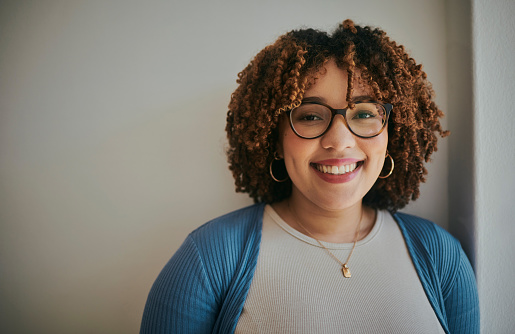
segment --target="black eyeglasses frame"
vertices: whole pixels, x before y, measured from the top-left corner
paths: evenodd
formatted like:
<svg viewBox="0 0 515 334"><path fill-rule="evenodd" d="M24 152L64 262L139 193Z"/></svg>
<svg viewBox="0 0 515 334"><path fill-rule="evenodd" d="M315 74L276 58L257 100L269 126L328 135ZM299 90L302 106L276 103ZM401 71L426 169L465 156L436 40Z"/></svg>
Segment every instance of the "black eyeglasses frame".
<svg viewBox="0 0 515 334"><path fill-rule="evenodd" d="M363 101L355 102L354 105L365 103L374 103L380 105L384 109L386 116L384 119L383 124L379 132L371 136L364 136L356 134L350 127L347 122L346 117L346 112L349 108L349 107L342 109L335 109L325 103L318 101L312 101L308 102L301 103L301 105L306 104L314 104L321 105L327 108L331 111L331 119L326 129L321 134L314 137L305 137L299 134L294 128L291 113L295 108L288 110L287 113L289 120L290 126L294 133L299 137L305 139L315 139L321 137L331 128L335 115L343 115L344 123L351 133L360 138L372 138L377 136L382 133L386 126L388 122L389 116L393 108L393 105L389 103L384 103L377 101Z"/></svg>

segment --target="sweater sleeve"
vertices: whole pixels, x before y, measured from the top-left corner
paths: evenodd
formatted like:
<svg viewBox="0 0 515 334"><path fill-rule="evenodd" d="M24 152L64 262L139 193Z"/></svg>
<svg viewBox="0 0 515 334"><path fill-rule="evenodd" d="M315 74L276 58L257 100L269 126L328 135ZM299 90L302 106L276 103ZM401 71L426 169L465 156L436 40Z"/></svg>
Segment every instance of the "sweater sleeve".
<svg viewBox="0 0 515 334"><path fill-rule="evenodd" d="M162 270L152 287L145 306L140 332L141 334L150 333L211 333L217 317L218 309L216 298L206 274L203 262L193 238L190 235Z"/></svg>
<svg viewBox="0 0 515 334"><path fill-rule="evenodd" d="M203 225L191 233L163 269L151 288L144 311L140 332L141 334L150 333L229 333L234 331L246 298L257 262L261 233L264 204L257 204L230 213L215 219Z"/></svg>
<svg viewBox="0 0 515 334"><path fill-rule="evenodd" d="M397 213L393 216L397 221L403 234L415 267L429 301L432 306L446 333L454 334L467 333L479 333L480 322L478 297L475 276L469 261L464 252L458 240L438 225L421 218L403 213Z"/></svg>
<svg viewBox="0 0 515 334"><path fill-rule="evenodd" d="M473 270L466 256L461 247L459 247L460 256L455 277L444 299L445 307L448 323L450 333L463 333L472 334L480 332L479 317L479 304L475 278Z"/></svg>

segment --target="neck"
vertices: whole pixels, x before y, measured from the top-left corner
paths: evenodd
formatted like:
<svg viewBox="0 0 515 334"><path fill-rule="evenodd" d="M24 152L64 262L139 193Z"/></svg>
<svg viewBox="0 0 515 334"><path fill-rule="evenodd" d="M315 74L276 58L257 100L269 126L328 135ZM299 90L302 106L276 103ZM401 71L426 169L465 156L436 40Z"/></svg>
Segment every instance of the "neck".
<svg viewBox="0 0 515 334"><path fill-rule="evenodd" d="M361 218L361 224L359 233L360 239L364 238L371 230L375 221L375 211L362 205L361 201L348 207L340 209L325 209L312 203L306 203L306 201L292 194L292 196L284 201L273 205L274 209L287 224L304 234L308 231L307 235L312 236L319 240L334 243L353 243L356 239L356 232Z"/></svg>

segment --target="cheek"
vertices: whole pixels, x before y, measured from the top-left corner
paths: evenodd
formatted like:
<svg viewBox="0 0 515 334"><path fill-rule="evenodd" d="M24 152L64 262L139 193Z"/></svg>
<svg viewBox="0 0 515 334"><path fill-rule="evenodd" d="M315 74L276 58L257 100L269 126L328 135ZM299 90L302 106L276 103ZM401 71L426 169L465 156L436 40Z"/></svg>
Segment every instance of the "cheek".
<svg viewBox="0 0 515 334"><path fill-rule="evenodd" d="M296 153L302 146L302 139L295 134L291 128L287 119L283 118L279 124L278 153L281 153L283 157L286 155L291 155L291 153Z"/></svg>
<svg viewBox="0 0 515 334"><path fill-rule="evenodd" d="M294 165L299 164L301 160L305 157L306 147L305 143L302 142L303 140L291 132L285 131L282 136L282 156L287 163Z"/></svg>
<svg viewBox="0 0 515 334"><path fill-rule="evenodd" d="M377 137L371 139L371 141L367 142L367 148L369 158L371 161L373 166L380 171L382 169L385 159L387 149L388 139L386 131Z"/></svg>
<svg viewBox="0 0 515 334"><path fill-rule="evenodd" d="M301 175L303 175L309 171L309 162L314 153L317 149L317 140L309 140L303 139L294 134L292 130L289 127L287 130L281 133L281 153L285 163L288 173L292 179L292 181L296 180Z"/></svg>

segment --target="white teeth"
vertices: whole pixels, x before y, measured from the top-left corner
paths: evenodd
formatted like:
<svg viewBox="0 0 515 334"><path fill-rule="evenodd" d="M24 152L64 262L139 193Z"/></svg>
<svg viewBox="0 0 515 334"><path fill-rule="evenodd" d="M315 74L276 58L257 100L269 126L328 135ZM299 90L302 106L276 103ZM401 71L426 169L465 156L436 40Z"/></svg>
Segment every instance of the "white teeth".
<svg viewBox="0 0 515 334"><path fill-rule="evenodd" d="M356 169L357 165L356 163L351 163L353 164L338 166L333 166L323 165L317 164L316 167L320 172L337 175L339 175L354 171Z"/></svg>

